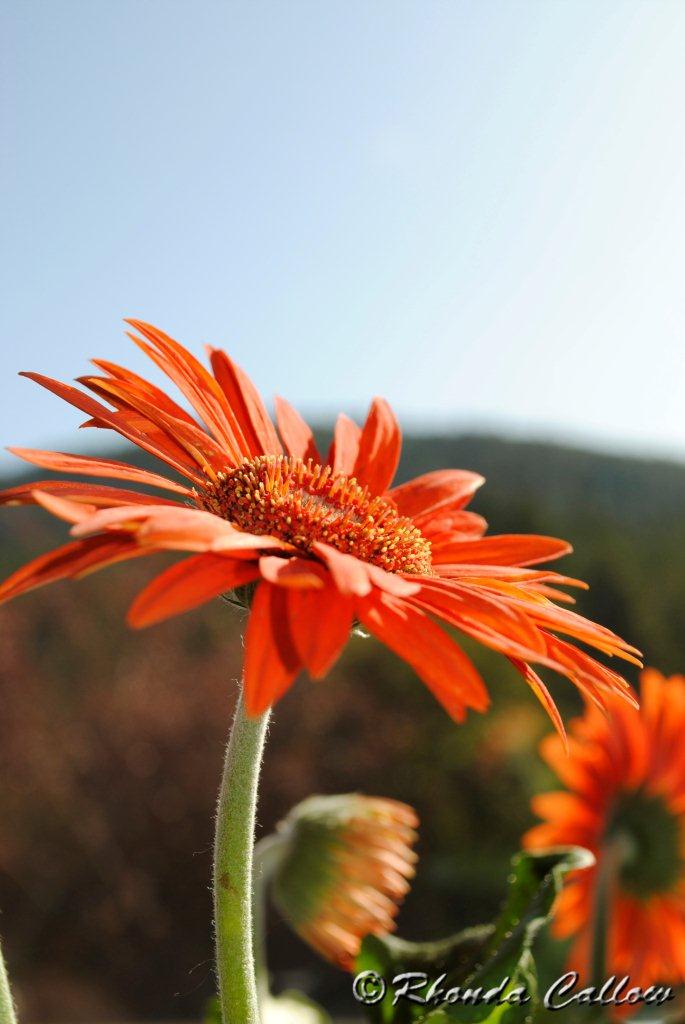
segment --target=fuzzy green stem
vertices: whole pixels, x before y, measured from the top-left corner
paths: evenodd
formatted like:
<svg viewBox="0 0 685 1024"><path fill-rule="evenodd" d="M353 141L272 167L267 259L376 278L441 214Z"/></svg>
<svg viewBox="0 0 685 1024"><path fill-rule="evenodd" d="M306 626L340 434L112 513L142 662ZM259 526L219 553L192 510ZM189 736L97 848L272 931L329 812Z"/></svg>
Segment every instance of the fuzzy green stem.
<svg viewBox="0 0 685 1024"><path fill-rule="evenodd" d="M10 988L8 976L1 950L0 948L0 1024L16 1024L16 1017L15 1010Z"/></svg>
<svg viewBox="0 0 685 1024"><path fill-rule="evenodd" d="M255 718L246 717L242 696L239 700L226 752L217 810L214 861L214 901L217 969L223 1024L260 1024L254 962L252 913L253 850L258 782L269 712Z"/></svg>

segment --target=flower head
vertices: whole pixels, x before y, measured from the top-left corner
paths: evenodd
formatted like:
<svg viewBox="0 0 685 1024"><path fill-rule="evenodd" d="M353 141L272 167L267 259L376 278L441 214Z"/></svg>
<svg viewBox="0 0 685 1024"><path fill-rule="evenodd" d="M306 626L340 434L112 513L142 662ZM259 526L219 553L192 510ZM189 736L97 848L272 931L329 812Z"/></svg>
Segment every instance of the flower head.
<svg viewBox="0 0 685 1024"><path fill-rule="evenodd" d="M385 934L395 929L394 920L414 874L415 854L412 848L417 838L418 819L412 808L396 801L354 794L310 797L293 809L278 829L287 851L279 862L273 881L273 893L276 904L298 934L323 956L345 969L352 968L363 938L370 934Z"/></svg>
<svg viewBox="0 0 685 1024"><path fill-rule="evenodd" d="M556 707L532 664L557 669L597 703L614 691L633 701L626 681L573 644L577 639L606 654L634 661L637 652L613 633L554 602L571 600L558 586L583 584L536 566L571 551L567 543L546 536L485 536L486 522L465 507L483 480L476 473L451 469L436 471L392 487L401 449L400 429L387 402L375 398L362 429L343 414L338 418L330 451L320 455L311 429L285 400L276 399L277 430L250 379L222 350L209 349L211 371L174 340L148 324L131 320L133 342L162 370L186 399L191 411L151 383L116 364L95 359L99 374L79 378L89 393L32 372L28 376L87 414L86 427L112 429L174 470L174 479L110 459L14 448L14 454L38 466L84 477L112 478L136 485L135 489L65 479L26 484L0 493L0 503L38 504L71 524L72 542L26 565L0 585L0 600L7 600L38 586L65 578L75 578L116 562L171 549L189 556L154 579L135 600L128 617L134 627L148 626L223 594L251 592L251 613L247 630L244 674L247 711L256 715L277 701L303 668L314 678L322 677L337 659L355 623L360 624L408 662L455 719L462 720L468 708L485 710L489 699L483 681L457 643L435 623L439 620L507 656L562 729Z"/></svg>
<svg viewBox="0 0 685 1024"><path fill-rule="evenodd" d="M588 979L593 941L593 919L599 881L609 868L613 877L608 892L607 975L629 975L632 985L645 988L655 982L668 983L685 981L685 760L682 736L685 728L685 676L666 678L650 668L641 674L641 710L611 699L611 718L592 707L572 724L568 756L556 735L547 737L542 746L542 755L569 790L539 795L533 801L533 810L545 821L528 832L523 842L530 849L575 843L594 852L596 866L573 875L557 902L554 927L559 937L574 937L570 967Z"/></svg>

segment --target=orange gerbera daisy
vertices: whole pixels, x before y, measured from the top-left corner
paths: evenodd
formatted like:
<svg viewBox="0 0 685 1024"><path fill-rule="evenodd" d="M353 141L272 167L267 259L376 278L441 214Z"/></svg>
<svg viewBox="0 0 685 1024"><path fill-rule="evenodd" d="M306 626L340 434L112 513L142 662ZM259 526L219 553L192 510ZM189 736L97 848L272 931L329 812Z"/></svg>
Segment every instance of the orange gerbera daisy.
<svg viewBox="0 0 685 1024"><path fill-rule="evenodd" d="M85 482L48 480L12 488L0 496L5 504L37 503L72 524L73 541L20 569L0 587L0 601L54 580L79 576L119 561L172 548L192 555L159 575L135 600L128 617L133 627L147 626L231 591L242 596L251 607L243 672L247 712L255 716L280 698L303 667L314 679L323 676L338 657L354 623L359 623L409 663L452 715L461 721L467 708L482 710L489 704L485 686L467 656L435 622L437 618L507 656L531 686L560 727L559 715L532 662L558 670L596 701L615 690L632 699L624 680L557 633L634 662L636 651L610 631L553 602L569 598L556 587L576 582L551 572L530 568L571 551L567 542L543 536L484 536L486 522L464 508L483 479L474 473L449 469L431 473L392 488L402 438L392 410L383 399L374 399L363 429L341 414L326 458L319 454L311 429L285 400L276 399L277 430L250 379L221 349L208 349L212 373L178 343L151 325L132 320L132 339L171 380L192 406L192 414L147 380L109 361L94 360L101 373L79 381L106 404L75 388L34 373L25 374L87 414L87 426L113 429L185 478L186 484L113 460L14 448L15 455L44 468L85 476L110 477L166 491L169 497Z"/></svg>
<svg viewBox="0 0 685 1024"><path fill-rule="evenodd" d="M641 673L641 710L612 699L610 719L593 707L572 724L568 756L557 736L546 737L541 754L570 791L542 794L533 799L533 810L546 821L528 832L523 841L531 849L563 844L578 844L594 852L597 866L573 875L558 900L553 928L560 938L575 936L570 966L587 979L593 954L594 918L600 879L606 879L608 929L606 939L606 974L629 975L631 986L646 987L653 984L685 981L685 746L685 676L666 678L651 668Z"/></svg>

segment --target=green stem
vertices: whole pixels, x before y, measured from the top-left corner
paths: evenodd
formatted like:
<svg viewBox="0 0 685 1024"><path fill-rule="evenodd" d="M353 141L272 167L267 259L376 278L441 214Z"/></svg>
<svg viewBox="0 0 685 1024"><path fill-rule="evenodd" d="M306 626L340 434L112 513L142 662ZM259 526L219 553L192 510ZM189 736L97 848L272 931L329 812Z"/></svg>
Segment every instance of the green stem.
<svg viewBox="0 0 685 1024"><path fill-rule="evenodd" d="M0 950L0 1024L16 1024L16 1016L7 973L1 949Z"/></svg>
<svg viewBox="0 0 685 1024"><path fill-rule="evenodd" d="M217 809L214 860L214 901L217 969L223 1024L260 1024L255 974L252 929L252 891L253 851L258 781L269 715L268 711L256 718L246 717L241 694L227 747Z"/></svg>

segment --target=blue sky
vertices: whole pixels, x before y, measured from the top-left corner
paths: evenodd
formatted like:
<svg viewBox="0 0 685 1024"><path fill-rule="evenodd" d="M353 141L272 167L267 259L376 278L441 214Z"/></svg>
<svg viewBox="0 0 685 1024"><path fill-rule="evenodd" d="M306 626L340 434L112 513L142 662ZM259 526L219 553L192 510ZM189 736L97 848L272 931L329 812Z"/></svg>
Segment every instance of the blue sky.
<svg viewBox="0 0 685 1024"><path fill-rule="evenodd" d="M523 436L566 438L599 447L685 454L685 308L685 5L678 0L425 0L224 2L160 0L8 0L2 7L2 258L0 442L82 449L93 439L73 432L80 415L14 373L34 368L67 380L85 371L88 356L98 355L146 368L120 330L123 315L142 316L197 349L206 341L226 346L268 395L281 392L310 414L363 410L376 392L389 397L408 426L490 428Z"/></svg>

